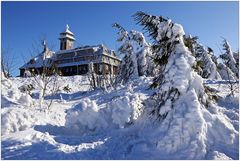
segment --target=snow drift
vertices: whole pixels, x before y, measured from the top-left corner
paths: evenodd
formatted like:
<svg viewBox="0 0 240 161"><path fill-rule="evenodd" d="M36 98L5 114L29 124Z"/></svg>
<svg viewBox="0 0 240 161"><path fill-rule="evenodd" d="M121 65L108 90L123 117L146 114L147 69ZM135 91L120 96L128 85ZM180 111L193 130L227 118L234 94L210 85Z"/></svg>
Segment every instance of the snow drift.
<svg viewBox="0 0 240 161"><path fill-rule="evenodd" d="M117 97L112 99L112 101L108 102L105 107L99 107L96 102L89 99L88 98L80 101L78 104L74 105L71 109L67 110L66 121L65 126L70 129L83 133L89 131L96 131L105 129L110 128L123 128L137 120L141 114L142 110L142 105L138 95L132 95L127 92L125 96Z"/></svg>

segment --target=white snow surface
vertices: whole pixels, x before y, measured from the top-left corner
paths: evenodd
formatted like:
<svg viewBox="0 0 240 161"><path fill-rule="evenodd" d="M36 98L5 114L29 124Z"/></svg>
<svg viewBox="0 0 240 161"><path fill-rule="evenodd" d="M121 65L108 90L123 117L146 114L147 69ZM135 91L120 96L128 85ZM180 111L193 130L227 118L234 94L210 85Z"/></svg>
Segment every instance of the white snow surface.
<svg viewBox="0 0 240 161"><path fill-rule="evenodd" d="M148 113L152 108L151 104L146 101L156 90L149 89L149 85L153 82L151 77L140 77L125 85L118 86L116 90L110 89L106 91L99 90L91 91L89 85L88 79L83 76L75 76L71 77L61 77L59 81L60 89L57 95L47 96L46 101L51 98L55 100L49 110L43 108L39 108L39 102L38 97L40 89L33 89L33 98L28 96L28 94L20 92L19 87L23 85L34 84L34 79L30 78L16 78L6 79L2 77L1 84L1 103L2 107L1 114L2 159L111 159L239 159L239 104L238 93L233 97L227 96L229 92L227 81L208 80L204 80L196 78L191 82L193 86L203 81L205 85L217 90L220 99L209 108L202 108L196 99L199 97L196 93L197 87L188 90L180 84L179 88L181 92L187 92L184 96L180 98L172 111L165 120L161 121L157 120ZM67 93L62 88L68 84L72 90ZM184 59L180 59L179 63L181 64ZM183 80L176 77L175 79Z"/></svg>

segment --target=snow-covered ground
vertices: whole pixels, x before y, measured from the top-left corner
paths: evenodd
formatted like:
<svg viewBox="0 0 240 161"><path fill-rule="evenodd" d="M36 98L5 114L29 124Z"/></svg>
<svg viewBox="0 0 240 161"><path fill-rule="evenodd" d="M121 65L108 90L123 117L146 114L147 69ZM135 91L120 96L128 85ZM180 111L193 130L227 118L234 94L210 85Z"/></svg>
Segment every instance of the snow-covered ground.
<svg viewBox="0 0 240 161"><path fill-rule="evenodd" d="M153 78L141 77L124 86L120 86L115 89L108 89L107 91L97 90L90 90L88 79L83 76L75 76L71 77L61 77L58 82L61 87L57 94L47 97L46 103L50 99L54 99L53 104L49 110L39 107L39 91L33 79L29 78L14 78L8 79L2 78L1 83L1 137L2 159L110 159L239 159L239 97L237 92L234 97L226 97L229 92L228 84L224 81L205 80L205 85L217 93L218 100L206 109L193 109L175 108L171 114L164 120L158 120L149 114L152 108L151 103L148 98L156 91L148 88ZM36 88L33 91L33 98L27 94L19 91L19 86L31 84ZM64 91L63 87L69 85L71 92ZM191 94L186 99L191 100Z"/></svg>

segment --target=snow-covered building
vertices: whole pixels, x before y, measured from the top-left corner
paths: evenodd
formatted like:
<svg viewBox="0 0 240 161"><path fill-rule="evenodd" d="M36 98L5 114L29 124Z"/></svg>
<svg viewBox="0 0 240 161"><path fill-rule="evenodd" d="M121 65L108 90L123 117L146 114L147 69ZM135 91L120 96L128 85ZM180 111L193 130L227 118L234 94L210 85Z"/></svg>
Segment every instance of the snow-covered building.
<svg viewBox="0 0 240 161"><path fill-rule="evenodd" d="M69 30L69 26L67 24L65 31L61 32L59 37L60 43L60 51L54 52L49 50L45 41L43 41L44 50L38 55L34 58L30 60L20 68L20 76L22 77L30 74L37 73L42 73L43 67L47 67L53 64L57 67L60 74L64 76L77 75L82 75L87 73L89 69L89 64L92 63L94 64L94 69L97 74L117 74L118 68L120 64L121 60L117 57L114 51L109 49L105 46L101 44L100 45L86 46L78 47L74 48L74 40L75 42L74 34Z"/></svg>

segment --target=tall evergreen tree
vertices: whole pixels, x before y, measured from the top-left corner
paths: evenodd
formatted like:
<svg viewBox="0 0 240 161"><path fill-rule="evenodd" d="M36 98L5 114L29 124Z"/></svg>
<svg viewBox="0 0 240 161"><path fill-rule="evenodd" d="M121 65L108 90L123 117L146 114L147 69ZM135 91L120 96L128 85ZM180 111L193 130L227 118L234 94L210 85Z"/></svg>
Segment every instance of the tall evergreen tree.
<svg viewBox="0 0 240 161"><path fill-rule="evenodd" d="M154 16L146 14L143 12L137 12L134 16L136 21L141 25L145 27L143 28L148 31L150 36L154 40L153 49L154 57L154 61L157 65L159 71L154 78L151 87L159 89L153 97L156 102L153 109L152 114L157 115L161 119L165 118L168 114L174 108L172 107L178 108L179 104L184 103L187 109L191 107L196 105L188 105L188 102L184 101L184 98L188 95L193 95L192 101L198 102L197 105L205 106L207 103L207 96L204 91L202 83L202 78L192 69L195 64L195 59L192 54L185 45L183 37L185 33L181 25L174 23L169 19L166 19L160 16Z"/></svg>

